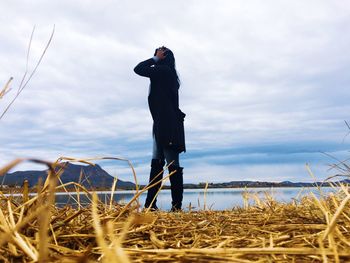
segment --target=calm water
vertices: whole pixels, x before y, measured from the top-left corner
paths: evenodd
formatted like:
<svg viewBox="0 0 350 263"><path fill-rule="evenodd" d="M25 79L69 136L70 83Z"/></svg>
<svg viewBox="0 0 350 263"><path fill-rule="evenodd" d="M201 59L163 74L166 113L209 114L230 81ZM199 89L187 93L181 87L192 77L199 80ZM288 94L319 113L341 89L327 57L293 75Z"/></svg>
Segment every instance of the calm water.
<svg viewBox="0 0 350 263"><path fill-rule="evenodd" d="M266 193L272 196L275 200L287 203L296 200L300 200L300 198L312 192L317 196L320 196L320 191L316 188L256 188L246 189L239 188L235 189L208 189L205 195L204 189L184 189L184 195L183 208L187 211L190 204L193 210L204 209L206 204L206 208L216 210L220 210L231 209L236 206L243 206L243 193L256 194L262 199L266 198ZM157 203L158 207L163 210L169 210L171 205L171 195L170 190L162 190L158 196ZM115 191L113 199L119 203L126 203L133 198L135 191ZM57 204L62 205L69 203L74 204L74 198L77 198L76 194L67 195L66 193L57 193L56 200ZM108 191L97 192L100 199L108 204L112 194ZM331 188L325 187L321 190L323 194L327 194L330 192L335 190ZM144 205L146 195L144 192L139 199L141 204ZM88 200L85 196L81 195L79 200L83 203L87 203ZM249 204L254 204L254 199L250 198Z"/></svg>

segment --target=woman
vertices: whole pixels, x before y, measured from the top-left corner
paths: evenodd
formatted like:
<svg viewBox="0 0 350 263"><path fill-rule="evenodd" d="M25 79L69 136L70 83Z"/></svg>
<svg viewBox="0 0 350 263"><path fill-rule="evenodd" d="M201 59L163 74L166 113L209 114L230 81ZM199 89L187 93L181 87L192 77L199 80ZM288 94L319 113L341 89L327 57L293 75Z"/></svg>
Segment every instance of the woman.
<svg viewBox="0 0 350 263"><path fill-rule="evenodd" d="M153 121L153 152L151 166L150 176L149 180L150 184L160 182L148 190L145 207L149 207L153 210L158 210L156 203L156 196L161 185L160 181L163 177L163 167L166 161L169 169L169 173L174 172L170 179L171 186L172 206L171 211L181 210L183 195L183 169L180 165L179 160L179 154L186 151L185 144L184 127L183 123L185 115L179 108L178 90L180 85L179 79L175 67L175 59L172 51L164 46L156 49L153 57L138 64L134 69L135 73L141 76L150 78L150 88L148 98L149 107Z"/></svg>

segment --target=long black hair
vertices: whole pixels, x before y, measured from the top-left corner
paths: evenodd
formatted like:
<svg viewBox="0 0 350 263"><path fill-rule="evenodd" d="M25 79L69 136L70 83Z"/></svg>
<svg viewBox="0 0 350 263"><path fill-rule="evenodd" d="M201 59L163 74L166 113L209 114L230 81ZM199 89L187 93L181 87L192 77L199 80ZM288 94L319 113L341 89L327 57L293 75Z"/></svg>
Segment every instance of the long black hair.
<svg viewBox="0 0 350 263"><path fill-rule="evenodd" d="M175 58L173 52L168 48L163 46L159 49L165 50L165 54L164 52L165 58L158 61L157 64L160 65L165 65L169 67L172 71L174 75L176 80L175 83L176 86L179 90L180 84L180 80L177 73L175 63ZM154 55L155 56L158 49L156 49Z"/></svg>

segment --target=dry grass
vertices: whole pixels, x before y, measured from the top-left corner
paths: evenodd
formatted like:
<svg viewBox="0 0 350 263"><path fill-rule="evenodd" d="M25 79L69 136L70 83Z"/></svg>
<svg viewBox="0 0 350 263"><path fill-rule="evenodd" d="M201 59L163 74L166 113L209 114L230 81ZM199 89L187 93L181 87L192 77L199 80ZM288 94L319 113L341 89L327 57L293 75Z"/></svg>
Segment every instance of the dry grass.
<svg viewBox="0 0 350 263"><path fill-rule="evenodd" d="M50 45L54 35L55 30L55 26L53 26L53 29L51 34L44 49L43 50L37 62L34 67L34 68L30 73L28 70L29 58L31 46L32 41L35 30L35 26L34 26L31 34L27 50L26 61L25 71L23 75L17 91L15 95L5 108L1 114L0 112L0 120L2 119L9 109L14 103L19 96L27 86L30 81L36 72L42 61ZM11 77L7 83L5 85L0 91L0 99L4 99L2 98L11 90L10 85L10 84L13 79L13 77Z"/></svg>
<svg viewBox="0 0 350 263"><path fill-rule="evenodd" d="M0 99L1 99L11 90L10 85L10 84L13 79L12 76L5 85L0 91Z"/></svg>
<svg viewBox="0 0 350 263"><path fill-rule="evenodd" d="M196 261L205 262L350 262L350 195L346 186L340 186L338 192L327 197L318 198L311 194L297 202L286 204L276 202L271 198L262 200L254 196L245 195L245 199L252 198L256 201L255 205L249 207L247 199L243 208L235 208L230 211L207 211L170 213L141 211L137 196L147 189L138 190L133 199L125 206L102 202L95 196L78 184L72 183L78 191L86 194L91 200L91 206L83 208L76 199L77 206L66 206L61 208L54 206L54 192L68 186L60 184L59 177L62 172L60 162L68 158L62 158L53 164L36 160L32 160L49 166L48 176L42 187L38 186L38 195L25 201L0 195L0 260L7 262L129 262L176 262L180 261L191 262ZM17 160L0 170L2 175L23 160ZM68 160L89 163L92 160L81 160L70 159Z"/></svg>

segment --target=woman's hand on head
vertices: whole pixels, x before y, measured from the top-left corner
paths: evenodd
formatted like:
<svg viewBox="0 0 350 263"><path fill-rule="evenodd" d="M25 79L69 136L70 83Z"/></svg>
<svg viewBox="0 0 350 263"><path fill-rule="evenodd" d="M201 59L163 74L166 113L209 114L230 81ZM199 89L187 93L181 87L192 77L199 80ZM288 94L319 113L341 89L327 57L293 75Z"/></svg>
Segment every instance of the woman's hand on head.
<svg viewBox="0 0 350 263"><path fill-rule="evenodd" d="M162 49L159 48L156 53L156 56L161 60L165 58L167 56L165 54L166 50Z"/></svg>

